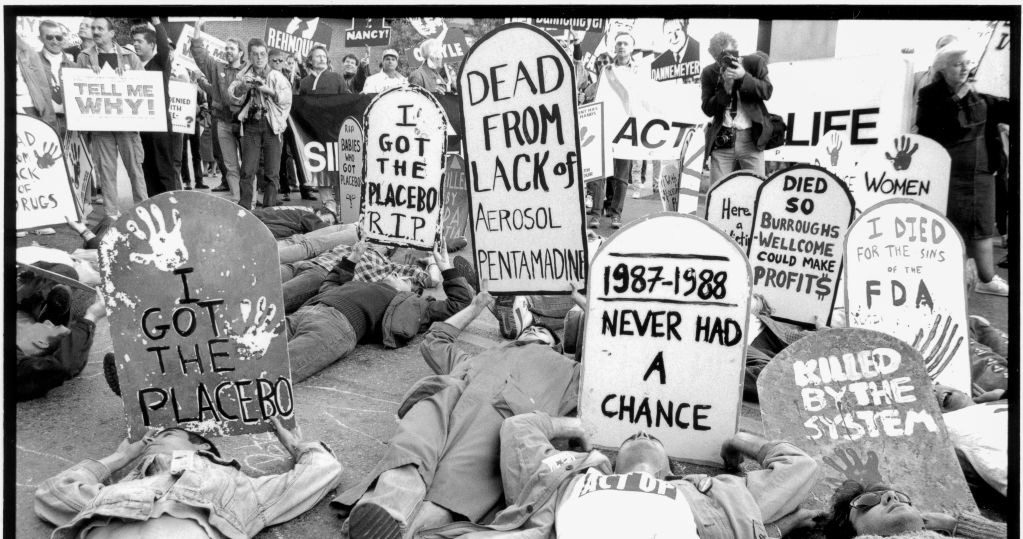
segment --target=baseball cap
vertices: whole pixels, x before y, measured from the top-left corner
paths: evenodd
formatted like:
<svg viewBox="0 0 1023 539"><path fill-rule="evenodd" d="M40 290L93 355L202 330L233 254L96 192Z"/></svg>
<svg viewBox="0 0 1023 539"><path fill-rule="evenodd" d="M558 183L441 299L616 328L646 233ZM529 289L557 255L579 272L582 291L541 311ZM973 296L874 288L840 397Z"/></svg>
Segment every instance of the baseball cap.
<svg viewBox="0 0 1023 539"><path fill-rule="evenodd" d="M382 57L390 56L394 56L397 59L399 56L396 50L394 49L386 49L383 53Z"/></svg>

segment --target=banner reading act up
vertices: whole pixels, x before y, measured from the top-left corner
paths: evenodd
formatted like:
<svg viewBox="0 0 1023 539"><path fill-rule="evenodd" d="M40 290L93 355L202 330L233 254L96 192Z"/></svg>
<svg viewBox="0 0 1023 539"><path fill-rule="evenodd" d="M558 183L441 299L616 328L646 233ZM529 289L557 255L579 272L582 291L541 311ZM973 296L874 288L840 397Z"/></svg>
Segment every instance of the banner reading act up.
<svg viewBox="0 0 1023 539"><path fill-rule="evenodd" d="M527 24L509 23L483 37L473 46L461 67L458 79L461 99L475 262L481 279L489 281L489 291L497 295L524 293L566 294L568 281L578 288L584 286L587 266L587 247L583 209L583 185L577 124L575 81L572 63L560 46L547 34Z"/></svg>

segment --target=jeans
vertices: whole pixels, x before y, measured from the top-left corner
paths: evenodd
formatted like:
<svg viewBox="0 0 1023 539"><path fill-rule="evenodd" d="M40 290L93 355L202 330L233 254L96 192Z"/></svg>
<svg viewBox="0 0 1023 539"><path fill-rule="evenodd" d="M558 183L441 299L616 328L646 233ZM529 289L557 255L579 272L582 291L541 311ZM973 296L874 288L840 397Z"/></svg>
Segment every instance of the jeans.
<svg viewBox="0 0 1023 539"><path fill-rule="evenodd" d="M144 157L144 151L139 133L135 132L91 132L90 148L102 191L104 202L104 210L107 216L116 219L120 214L117 192L117 158L119 153L127 171L131 186L133 200L136 204L149 197L142 165Z"/></svg>
<svg viewBox="0 0 1023 539"><path fill-rule="evenodd" d="M217 137L220 147L224 165L227 185L230 189L233 196L239 196L239 157L240 139L233 133L232 122L218 119L216 125L217 133Z"/></svg>
<svg viewBox="0 0 1023 539"><path fill-rule="evenodd" d="M332 225L304 234L296 234L288 238L277 241L280 263L285 264L309 259L317 256L340 245L354 245L358 240L357 223L340 225Z"/></svg>
<svg viewBox="0 0 1023 539"><path fill-rule="evenodd" d="M175 164L174 151L181 152L181 134L165 132L147 132L139 134L144 150L143 169L146 180L147 189L150 196L177 189L179 185Z"/></svg>
<svg viewBox="0 0 1023 539"><path fill-rule="evenodd" d="M588 212L588 215L596 217L600 217L603 211L604 201L606 193L606 179L600 179L598 180L594 180L586 184L587 193L592 197L592 205Z"/></svg>
<svg viewBox="0 0 1023 539"><path fill-rule="evenodd" d="M405 465L382 473L378 478L375 485L357 502L352 511L353 516L360 506L371 503L383 508L392 516L400 522L405 529L401 539L411 539L418 530L435 528L454 522L452 513L440 506L424 500L428 488L415 465ZM341 529L342 538L350 537L350 520Z"/></svg>
<svg viewBox="0 0 1023 539"><path fill-rule="evenodd" d="M294 168L294 162L292 144L286 142L293 136L290 126L285 131L282 136L285 140L282 146L279 174L280 178L279 189L280 194L288 194L297 189Z"/></svg>
<svg viewBox="0 0 1023 539"><path fill-rule="evenodd" d="M712 185L729 174L739 170L748 171L761 177L765 176L765 161L763 151L757 148L752 129L736 130L734 148L716 149L711 152L710 165L710 180Z"/></svg>
<svg viewBox="0 0 1023 539"><path fill-rule="evenodd" d="M258 121L246 121L242 127L241 147L242 161L239 205L246 209L252 210L253 194L255 183L256 173L262 156L264 168L260 186L263 190L263 205L268 207L276 204L277 200L280 162L281 162L282 140L280 135L274 134L267 118L264 117Z"/></svg>
<svg viewBox="0 0 1023 539"><path fill-rule="evenodd" d="M620 218L623 210L630 176L633 166L633 162L629 160L614 159L614 173L609 185L613 190L610 206L610 213L612 218ZM594 206L597 207L596 200Z"/></svg>
<svg viewBox="0 0 1023 539"><path fill-rule="evenodd" d="M283 286L285 313L290 314L297 310L318 293L321 285L328 274L327 270L318 264L305 260L281 265L281 275Z"/></svg>
<svg viewBox="0 0 1023 539"><path fill-rule="evenodd" d="M661 160L646 160L644 161L634 161L631 173L632 183L637 186L643 183L651 182L655 185L660 176L661 164ZM636 166L637 162L641 166Z"/></svg>
<svg viewBox="0 0 1023 539"><path fill-rule="evenodd" d="M181 181L183 185L187 185L191 183L189 179L187 155L186 154L186 146L191 148L191 162L194 175L194 184L199 185L203 183L202 164L200 152L200 142L199 135L194 134L190 135L183 135L181 171Z"/></svg>
<svg viewBox="0 0 1023 539"><path fill-rule="evenodd" d="M221 176L221 182L226 185L227 181L227 171L222 152L219 139L219 131L218 127L219 121L215 116L211 116L211 120L210 127L208 128L212 141L214 159L216 163Z"/></svg>
<svg viewBox="0 0 1023 539"><path fill-rule="evenodd" d="M287 317L288 339L288 348L291 361L292 383L298 383L312 376L345 356L354 349L357 343L354 330L343 314L330 306L318 304L301 307L296 313Z"/></svg>

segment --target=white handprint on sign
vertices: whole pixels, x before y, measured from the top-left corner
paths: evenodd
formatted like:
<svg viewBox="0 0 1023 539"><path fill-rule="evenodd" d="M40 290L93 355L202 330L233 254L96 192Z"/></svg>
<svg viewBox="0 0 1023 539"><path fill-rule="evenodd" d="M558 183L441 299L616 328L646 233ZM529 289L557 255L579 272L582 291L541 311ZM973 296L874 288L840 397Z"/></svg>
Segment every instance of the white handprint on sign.
<svg viewBox="0 0 1023 539"><path fill-rule="evenodd" d="M252 308L252 302L248 299L244 299L240 304L240 309L242 316L242 322L246 325L246 329L240 334L232 334L231 338L241 347L240 352L244 359L254 359L262 356L269 347L272 340L276 335L276 330L281 321L273 322L277 311L276 305L272 303L268 306L266 297L262 296L257 300L255 312Z"/></svg>
<svg viewBox="0 0 1023 539"><path fill-rule="evenodd" d="M126 223L126 227L137 239L147 241L153 253L131 253L128 258L133 262L141 264L151 263L160 271L171 271L183 265L188 259L188 252L181 235L181 220L179 211L175 208L171 210L171 224L173 229L168 228L161 210L157 205L151 204L148 212L141 206L135 207L135 212L146 226L148 235L142 231L134 220L130 220Z"/></svg>

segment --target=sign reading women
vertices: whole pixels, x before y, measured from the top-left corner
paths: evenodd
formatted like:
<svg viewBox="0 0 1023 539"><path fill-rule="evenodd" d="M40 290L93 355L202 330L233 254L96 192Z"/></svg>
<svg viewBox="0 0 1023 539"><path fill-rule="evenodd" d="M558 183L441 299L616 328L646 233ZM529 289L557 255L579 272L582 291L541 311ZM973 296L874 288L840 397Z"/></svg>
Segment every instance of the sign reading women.
<svg viewBox="0 0 1023 539"><path fill-rule="evenodd" d="M862 212L878 203L898 198L917 200L944 215L948 204L951 160L946 149L933 139L913 134L903 134L866 150L854 168L854 173L848 184L856 203L857 211Z"/></svg>
<svg viewBox="0 0 1023 539"><path fill-rule="evenodd" d="M199 192L173 191L146 200L117 220L102 239L99 251L103 293L106 300L120 386L131 440L139 440L149 427L182 427L206 434L229 435L271 431L270 418L281 417L287 426L294 424L294 405L276 241L267 228L256 217L227 200Z"/></svg>
<svg viewBox="0 0 1023 539"><path fill-rule="evenodd" d="M751 283L750 267L740 247L720 231L699 218L683 214L664 212L632 222L607 240L594 255L585 322L582 388L578 412L595 444L615 449L626 438L641 429L662 440L670 457L721 465L720 445L736 432L741 395Z"/></svg>
<svg viewBox="0 0 1023 539"><path fill-rule="evenodd" d="M748 250L750 246L754 211L757 191L764 180L758 176L748 172L738 171L724 178L711 187L707 194L706 217L708 222L730 235L744 250Z"/></svg>
<svg viewBox="0 0 1023 539"><path fill-rule="evenodd" d="M529 293L566 294L566 281L580 288L585 286L587 262L583 199L583 187L577 119L574 67L562 48L547 34L527 24L510 22L477 41L462 64L458 79L461 101L475 261L480 278L489 281L489 291L498 295Z"/></svg>

